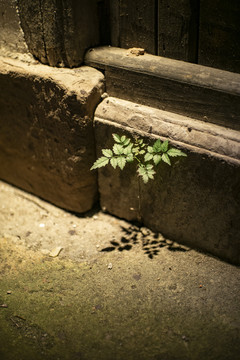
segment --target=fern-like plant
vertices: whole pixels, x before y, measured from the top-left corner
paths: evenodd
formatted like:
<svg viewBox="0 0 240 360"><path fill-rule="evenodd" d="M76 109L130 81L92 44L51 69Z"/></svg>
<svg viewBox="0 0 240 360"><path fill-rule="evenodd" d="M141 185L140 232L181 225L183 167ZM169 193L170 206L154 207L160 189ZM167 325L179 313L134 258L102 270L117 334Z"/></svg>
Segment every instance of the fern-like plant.
<svg viewBox="0 0 240 360"><path fill-rule="evenodd" d="M102 149L102 156L96 160L91 168L91 170L97 169L105 166L109 164L115 169L118 167L123 170L126 164L132 162L136 161L137 165L137 173L142 179L144 183L148 183L149 179L154 179L155 172L154 168L162 161L169 165L171 165L170 157L187 156L186 154L178 149L169 146L168 140L163 142L159 139L154 142L153 146L148 146L143 140L138 138L133 142L127 137L125 135L121 136L117 134L112 134L113 138L115 142L112 149Z"/></svg>

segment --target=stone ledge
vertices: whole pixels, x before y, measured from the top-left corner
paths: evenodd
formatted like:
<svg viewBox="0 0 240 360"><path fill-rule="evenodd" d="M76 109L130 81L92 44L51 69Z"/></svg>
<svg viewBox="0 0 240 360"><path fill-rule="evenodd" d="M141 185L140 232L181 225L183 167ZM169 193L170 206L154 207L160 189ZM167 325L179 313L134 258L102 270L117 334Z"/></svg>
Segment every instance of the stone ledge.
<svg viewBox="0 0 240 360"><path fill-rule="evenodd" d="M145 185L137 178L135 167L129 164L123 171L115 170L108 166L99 170L99 189L102 208L114 215L132 221L141 221L152 230L161 232L166 236L179 242L208 252L236 264L240 263L239 245L240 229L239 225L240 193L240 161L239 157L240 151L239 133L219 126L198 121L191 119L186 122L184 117L114 98L107 98L99 105L95 114L95 133L98 156L101 149L111 147L113 142L111 134L115 132L128 135L141 135L147 142L151 142L154 138L159 137L163 140L169 137L171 143L188 153L188 157L172 161L172 168L162 162L157 172L155 181L151 181ZM186 128L190 125L193 130L189 132Z"/></svg>
<svg viewBox="0 0 240 360"><path fill-rule="evenodd" d="M132 55L128 50L110 47L100 47L89 50L85 57L85 63L105 71L106 83L106 90L110 96L124 99L163 110L172 112L203 121L212 123L231 128L240 131L240 75L229 72L198 65L147 54L136 56Z"/></svg>
<svg viewBox="0 0 240 360"><path fill-rule="evenodd" d="M90 210L97 198L97 188L96 175L89 170L95 158L94 136L92 126L93 114L104 90L104 78L101 72L86 66L72 70L52 68L38 64L26 64L19 61L0 57L0 84L1 89L0 102L1 113L0 118L0 178L59 206L72 211L83 212Z"/></svg>

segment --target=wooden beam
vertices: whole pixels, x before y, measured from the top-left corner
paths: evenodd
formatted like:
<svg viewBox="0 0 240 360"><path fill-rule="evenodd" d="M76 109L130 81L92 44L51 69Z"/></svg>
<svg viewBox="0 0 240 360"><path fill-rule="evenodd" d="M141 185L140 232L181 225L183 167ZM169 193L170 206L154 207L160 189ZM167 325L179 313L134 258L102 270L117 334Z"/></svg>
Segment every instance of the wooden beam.
<svg viewBox="0 0 240 360"><path fill-rule="evenodd" d="M106 88L109 95L183 115L193 118L240 130L240 75L216 69L151 55L148 54L137 56L132 55L129 51L117 48L101 47L93 49L86 54L85 61L86 64L101 69L105 70Z"/></svg>

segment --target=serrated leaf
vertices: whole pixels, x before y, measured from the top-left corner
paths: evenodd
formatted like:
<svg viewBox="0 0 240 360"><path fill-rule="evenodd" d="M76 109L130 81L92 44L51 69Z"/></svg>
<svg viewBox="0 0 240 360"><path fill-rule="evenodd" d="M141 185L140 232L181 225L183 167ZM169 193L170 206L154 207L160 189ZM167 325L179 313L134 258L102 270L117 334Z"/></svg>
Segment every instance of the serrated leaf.
<svg viewBox="0 0 240 360"><path fill-rule="evenodd" d="M144 166L142 165L140 165L137 170L137 171L140 176L144 176L142 175L146 174L146 170Z"/></svg>
<svg viewBox="0 0 240 360"><path fill-rule="evenodd" d="M147 173L147 174L150 179L154 179L154 176L153 176L156 172L153 170L152 170Z"/></svg>
<svg viewBox="0 0 240 360"><path fill-rule="evenodd" d="M154 167L153 166L152 164L146 164L145 168L147 169L145 170L150 170Z"/></svg>
<svg viewBox="0 0 240 360"><path fill-rule="evenodd" d="M144 183L146 184L149 180L149 178L147 174L145 172L145 174L141 176L143 180Z"/></svg>
<svg viewBox="0 0 240 360"><path fill-rule="evenodd" d="M100 157L100 158L96 160L90 170L94 170L95 169L100 168L108 164L109 162L109 158L105 157Z"/></svg>
<svg viewBox="0 0 240 360"><path fill-rule="evenodd" d="M151 160L153 158L153 154L149 153L146 153L144 157L144 161L146 162Z"/></svg>
<svg viewBox="0 0 240 360"><path fill-rule="evenodd" d="M138 153L139 149L138 145L136 148L135 146L132 150L133 153Z"/></svg>
<svg viewBox="0 0 240 360"><path fill-rule="evenodd" d="M168 140L164 141L161 145L161 151L165 153L166 151L167 153L168 147Z"/></svg>
<svg viewBox="0 0 240 360"><path fill-rule="evenodd" d="M117 155L121 155L123 152L123 146L119 144L114 144L113 148L113 152Z"/></svg>
<svg viewBox="0 0 240 360"><path fill-rule="evenodd" d="M132 154L132 148L133 144L129 144L128 146L123 149L123 153L126 155L130 154L131 152Z"/></svg>
<svg viewBox="0 0 240 360"><path fill-rule="evenodd" d="M168 155L172 157L183 156L187 156L185 153L178 149L174 148L170 148L167 152Z"/></svg>
<svg viewBox="0 0 240 360"><path fill-rule="evenodd" d="M122 156L118 158L117 159L117 163L121 170L123 170L124 166L125 168L126 162L126 158Z"/></svg>
<svg viewBox="0 0 240 360"><path fill-rule="evenodd" d="M110 163L115 170L118 164L118 159L115 157L114 157L110 159Z"/></svg>
<svg viewBox="0 0 240 360"><path fill-rule="evenodd" d="M102 149L102 152L105 157L111 158L113 155L113 153L111 149Z"/></svg>
<svg viewBox="0 0 240 360"><path fill-rule="evenodd" d="M153 147L149 146L147 148L148 153L153 153L154 152Z"/></svg>
<svg viewBox="0 0 240 360"><path fill-rule="evenodd" d="M161 155L157 154L153 156L153 161L155 165L158 165L160 162L162 158Z"/></svg>
<svg viewBox="0 0 240 360"><path fill-rule="evenodd" d="M122 141L123 146L128 146L128 145L130 142L130 138L126 138L124 141L123 143Z"/></svg>
<svg viewBox="0 0 240 360"><path fill-rule="evenodd" d="M127 154L126 161L128 162L132 162L134 159L133 155L131 152L128 156Z"/></svg>
<svg viewBox="0 0 240 360"><path fill-rule="evenodd" d="M162 151L162 144L160 140L159 138L158 141L157 139L153 146L153 148L154 152L158 153L158 152Z"/></svg>
<svg viewBox="0 0 240 360"><path fill-rule="evenodd" d="M117 134L112 134L113 138L117 143L121 143L121 139L119 135Z"/></svg>
<svg viewBox="0 0 240 360"><path fill-rule="evenodd" d="M169 156L168 157L167 153L164 153L162 156L162 160L169 165L171 165L171 162Z"/></svg>

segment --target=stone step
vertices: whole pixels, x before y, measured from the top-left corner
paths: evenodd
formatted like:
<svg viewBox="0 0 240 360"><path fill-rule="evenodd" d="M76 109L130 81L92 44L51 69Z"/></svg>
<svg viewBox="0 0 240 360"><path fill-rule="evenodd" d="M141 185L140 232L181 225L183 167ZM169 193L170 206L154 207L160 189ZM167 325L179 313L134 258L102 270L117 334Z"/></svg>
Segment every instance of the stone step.
<svg viewBox="0 0 240 360"><path fill-rule="evenodd" d="M187 157L172 161L172 167L164 163L160 163L155 179L144 184L137 175L135 165L127 164L124 170L114 169L109 165L99 170L99 188L102 208L106 211L119 217L132 221L140 221L154 231L162 233L166 236L188 246L201 249L236 264L240 262L239 242L240 232L240 132L214 124L204 122L161 110L108 96L97 108L95 115L95 134L97 149L97 155L101 156L101 149L111 148L113 144L112 133L124 134L128 136L142 136L147 143L151 143L156 138L163 140L169 139L170 143L187 153Z"/></svg>
<svg viewBox="0 0 240 360"><path fill-rule="evenodd" d="M63 208L77 212L84 212L91 209L97 198L98 193L96 175L89 170L95 158L95 150L93 128L93 116L95 108L101 99L101 95L104 90L103 76L101 72L86 66L70 70L50 67L36 63L26 63L8 58L0 58L0 178Z"/></svg>

